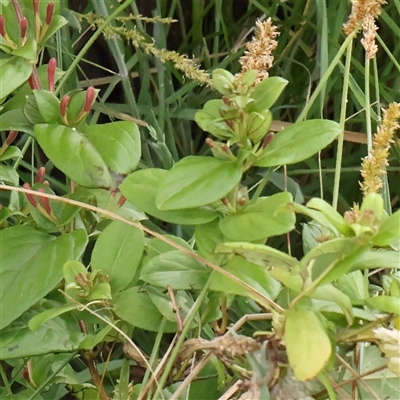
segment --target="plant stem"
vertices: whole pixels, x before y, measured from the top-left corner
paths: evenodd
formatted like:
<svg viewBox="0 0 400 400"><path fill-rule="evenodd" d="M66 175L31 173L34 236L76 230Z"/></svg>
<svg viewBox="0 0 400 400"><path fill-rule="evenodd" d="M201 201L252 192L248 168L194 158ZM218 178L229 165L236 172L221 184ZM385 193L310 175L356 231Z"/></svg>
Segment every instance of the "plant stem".
<svg viewBox="0 0 400 400"><path fill-rule="evenodd" d="M5 371L4 370L3 365L0 361L0 375L2 379L4 385L11 397L13 395L9 381Z"/></svg>
<svg viewBox="0 0 400 400"><path fill-rule="evenodd" d="M331 63L327 69L325 74L322 77L315 90L306 104L304 108L297 119L297 122L305 119L309 110L312 106L322 90L325 86L328 79L341 58L345 51L351 43L353 39L357 32L353 32L352 34L348 36L339 49Z"/></svg>
<svg viewBox="0 0 400 400"><path fill-rule="evenodd" d="M347 50L345 70L344 72L343 87L341 103L340 121L341 133L338 138L337 154L336 158L335 171L334 181L333 196L332 206L337 210L339 193L342 159L343 155L344 133L346 114L348 92L350 71L352 48L352 34L347 38L351 38L348 44Z"/></svg>
<svg viewBox="0 0 400 400"><path fill-rule="evenodd" d="M370 84L369 80L370 70L370 60L369 60L366 55L365 66L365 71L364 80L365 88L364 86L365 98L365 102L366 122L367 144L368 150L369 154L372 148L372 138L371 117L371 113L370 90Z"/></svg>
<svg viewBox="0 0 400 400"><path fill-rule="evenodd" d="M179 351L191 327L193 321L204 299L208 292L208 288L215 273L214 270L210 275L204 287L200 293L194 304L191 309L184 322L184 328L175 345L171 353L163 373L158 382L159 384L156 392L153 397L154 400L160 399L161 391L165 384L175 361Z"/></svg>
<svg viewBox="0 0 400 400"><path fill-rule="evenodd" d="M80 62L83 57L90 48L108 25L126 8L135 0L126 0L126 1L117 8L116 8L114 12L110 14L89 39L73 61L68 69L60 80L58 84L54 94L56 95L60 93L61 89Z"/></svg>
<svg viewBox="0 0 400 400"><path fill-rule="evenodd" d="M271 175L273 171L272 167L271 169L270 167L265 173L255 192L250 201L249 204L254 204L261 194L266 185L269 181Z"/></svg>

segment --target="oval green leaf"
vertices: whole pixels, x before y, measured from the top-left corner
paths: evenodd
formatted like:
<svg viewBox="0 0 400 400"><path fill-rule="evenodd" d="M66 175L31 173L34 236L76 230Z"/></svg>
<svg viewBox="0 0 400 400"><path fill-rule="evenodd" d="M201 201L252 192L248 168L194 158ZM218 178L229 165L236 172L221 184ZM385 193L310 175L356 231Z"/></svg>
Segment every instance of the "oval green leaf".
<svg viewBox="0 0 400 400"><path fill-rule="evenodd" d="M161 210L174 210L198 207L208 205L219 200L228 194L240 181L242 173L239 167L235 162L216 159L211 157L199 156L188 156L183 159L173 166L162 180L156 196L156 205Z"/></svg>
<svg viewBox="0 0 400 400"><path fill-rule="evenodd" d="M287 254L273 248L265 245L242 242L233 242L229 243L224 243L217 246L214 252L228 254L234 253L238 255L242 255L247 260L252 263L266 267L273 267L282 268L288 270L292 268L298 264L298 260L295 258Z"/></svg>
<svg viewBox="0 0 400 400"><path fill-rule="evenodd" d="M228 272L249 285L255 290L272 300L273 300L279 295L281 287L280 283L271 277L268 271L265 267L251 263L239 256L234 256L224 266L224 270ZM257 301L259 300L259 296L255 296L253 293L234 281L223 275L215 271L210 286L210 290L222 292L226 294L233 294L250 297Z"/></svg>
<svg viewBox="0 0 400 400"><path fill-rule="evenodd" d="M120 191L129 202L138 207L148 214L163 221L177 224L188 225L194 225L206 223L213 220L218 216L217 212L200 208L194 209L187 208L182 210L165 211L159 210L155 203L156 193L161 179L165 177L168 171L154 168L134 172L125 179L119 187Z"/></svg>
<svg viewBox="0 0 400 400"><path fill-rule="evenodd" d="M123 290L128 286L134 277L138 268L143 254L144 246L144 236L143 231L133 226L128 225L120 221L114 221L106 227L97 240L92 253L91 264L93 270L99 270L104 274L110 276L110 284L113 291L116 292Z"/></svg>
<svg viewBox="0 0 400 400"><path fill-rule="evenodd" d="M381 296L373 297L365 299L365 303L372 308L388 313L391 313L399 315L400 313L400 298L394 296L390 296L385 295Z"/></svg>
<svg viewBox="0 0 400 400"><path fill-rule="evenodd" d="M163 316L154 304L146 291L146 287L134 287L121 292L115 297L114 304L114 311L118 317L132 325L139 328L154 332L158 332L162 321L164 317ZM177 324L170 321L167 321L165 325L164 332L177 332Z"/></svg>
<svg viewBox="0 0 400 400"><path fill-rule="evenodd" d="M284 336L290 365L296 377L300 381L305 381L314 378L324 367L327 363L332 351L332 347L328 336L326 332L323 328L319 319L314 312L307 310L299 310L295 311L285 311L285 334Z"/></svg>
<svg viewBox="0 0 400 400"><path fill-rule="evenodd" d="M109 187L113 187L114 183L106 163L94 145L77 129L55 124L36 124L34 130L36 139L48 158L53 162L55 166L68 176L73 181L79 185L90 188Z"/></svg>
<svg viewBox="0 0 400 400"><path fill-rule="evenodd" d="M141 272L140 279L153 285L165 288L169 286L175 290L180 290L199 289L203 288L207 280L211 270L205 267L192 257L179 250L173 250L151 258L148 262L143 265Z"/></svg>
<svg viewBox="0 0 400 400"><path fill-rule="evenodd" d="M36 101L36 106L39 112L42 117L42 122L47 123L57 123L60 118L60 100L52 93L46 90L34 90L33 95Z"/></svg>
<svg viewBox="0 0 400 400"><path fill-rule="evenodd" d="M1 296L0 301L0 329L6 326L17 318L25 311L51 291L61 280L63 276L63 266L66 261L79 258L86 247L87 239L85 231L79 230L55 238L26 225L11 227L0 231L1 256L0 273Z"/></svg>
<svg viewBox="0 0 400 400"><path fill-rule="evenodd" d="M372 240L375 245L383 247L389 246L395 242L400 240L400 210L398 210L391 215L384 221L380 227L379 232Z"/></svg>
<svg viewBox="0 0 400 400"><path fill-rule="evenodd" d="M138 165L141 155L141 146L139 129L135 123L127 121L122 121L99 125L91 125L85 128L83 132L99 153L111 171L118 174L126 174L134 170Z"/></svg>
<svg viewBox="0 0 400 400"><path fill-rule="evenodd" d="M275 215L275 210L293 200L289 192L283 192L264 198L259 198L256 203L245 208L242 213L232 214L222 218L219 224L222 233L231 240L236 241L250 241L266 240L268 237L280 235L289 232L295 228L295 216L293 212L286 212Z"/></svg>
<svg viewBox="0 0 400 400"><path fill-rule="evenodd" d="M248 107L248 112L261 112L271 108L271 107L276 101L288 83L287 80L280 77L269 77L263 81L254 87L256 88L251 92L250 97L254 99L254 102Z"/></svg>
<svg viewBox="0 0 400 400"><path fill-rule="evenodd" d="M338 123L327 120L310 120L296 123L284 129L277 134L265 150L262 156L254 165L265 167L296 163L305 160L324 148L332 142L342 131Z"/></svg>
<svg viewBox="0 0 400 400"><path fill-rule="evenodd" d="M32 72L33 67L32 63L25 59L20 57L13 57L1 60L0 63L1 73L0 96L0 100L4 99L8 95L28 80Z"/></svg>

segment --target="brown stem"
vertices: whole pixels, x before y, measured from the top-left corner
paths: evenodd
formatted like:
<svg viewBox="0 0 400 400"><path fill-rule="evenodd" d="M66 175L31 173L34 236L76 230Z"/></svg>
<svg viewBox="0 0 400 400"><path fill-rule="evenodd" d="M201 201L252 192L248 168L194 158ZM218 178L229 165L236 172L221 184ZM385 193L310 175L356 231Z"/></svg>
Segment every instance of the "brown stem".
<svg viewBox="0 0 400 400"><path fill-rule="evenodd" d="M183 322L180 313L180 308L178 304L177 303L173 290L169 285L168 288L168 293L171 299L172 307L173 307L173 311L175 314L177 319L178 331L180 333L182 332L183 328Z"/></svg>
<svg viewBox="0 0 400 400"><path fill-rule="evenodd" d="M94 360L92 356L92 352L91 351L87 353L87 358L86 356L89 371L94 383L100 395L101 400L110 400L110 399L105 390L102 384L102 381L95 364Z"/></svg>

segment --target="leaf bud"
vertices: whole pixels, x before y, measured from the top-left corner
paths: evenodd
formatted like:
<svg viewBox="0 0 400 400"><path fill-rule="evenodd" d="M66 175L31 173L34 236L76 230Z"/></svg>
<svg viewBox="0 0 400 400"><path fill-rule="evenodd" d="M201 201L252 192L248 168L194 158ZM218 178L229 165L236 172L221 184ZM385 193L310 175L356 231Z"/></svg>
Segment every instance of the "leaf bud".
<svg viewBox="0 0 400 400"><path fill-rule="evenodd" d="M4 37L6 37L7 33L5 27L5 20L4 15L0 15L0 35Z"/></svg>
<svg viewBox="0 0 400 400"><path fill-rule="evenodd" d="M269 132L267 136L264 139L262 145L262 149L264 149L271 143L274 138L275 134L273 132Z"/></svg>
<svg viewBox="0 0 400 400"><path fill-rule="evenodd" d="M83 107L83 111L86 113L90 112L91 109L96 95L96 91L94 87L93 86L89 86L86 92L86 98L85 103Z"/></svg>
<svg viewBox="0 0 400 400"><path fill-rule="evenodd" d="M5 143L7 146L7 147L13 143L16 138L18 134L18 131L12 130L14 131L10 131L5 141Z"/></svg>
<svg viewBox="0 0 400 400"><path fill-rule="evenodd" d="M33 194L29 193L25 193L26 196L31 205L36 208L37 207L37 203L35 199ZM32 190L32 189L29 183L25 183L21 186L26 189L28 190Z"/></svg>
<svg viewBox="0 0 400 400"><path fill-rule="evenodd" d="M376 216L376 217L381 218L384 210L384 202L382 196L376 193L368 193L364 198L361 207L361 211L369 210L373 210Z"/></svg>
<svg viewBox="0 0 400 400"><path fill-rule="evenodd" d="M49 198L40 196L40 202L42 205L45 211L49 216L51 213L50 199ZM46 194L45 190L43 188L39 188L38 191L39 192Z"/></svg>
<svg viewBox="0 0 400 400"><path fill-rule="evenodd" d="M33 9L35 16L38 12L39 14L39 0L32 0L33 5Z"/></svg>
<svg viewBox="0 0 400 400"><path fill-rule="evenodd" d="M46 19L45 21L46 25L50 25L54 14L55 3L53 2L49 2L51 3L48 3L46 11Z"/></svg>
<svg viewBox="0 0 400 400"><path fill-rule="evenodd" d="M23 17L20 22L19 24L20 28L20 38L22 39L22 43L24 43L26 41L26 37L28 26L28 21L26 17Z"/></svg>
<svg viewBox="0 0 400 400"><path fill-rule="evenodd" d="M233 83L235 78L234 77L231 73L223 69L219 68L215 70L214 71L212 77L212 84L217 91L224 96L231 96L233 93Z"/></svg>
<svg viewBox="0 0 400 400"><path fill-rule="evenodd" d="M35 179L35 183L40 183L42 182L46 172L45 167L40 167L37 172Z"/></svg>
<svg viewBox="0 0 400 400"><path fill-rule="evenodd" d="M68 126L68 122L66 118L67 114L67 108L69 103L71 99L69 95L64 95L61 100L60 103L60 114L64 123Z"/></svg>

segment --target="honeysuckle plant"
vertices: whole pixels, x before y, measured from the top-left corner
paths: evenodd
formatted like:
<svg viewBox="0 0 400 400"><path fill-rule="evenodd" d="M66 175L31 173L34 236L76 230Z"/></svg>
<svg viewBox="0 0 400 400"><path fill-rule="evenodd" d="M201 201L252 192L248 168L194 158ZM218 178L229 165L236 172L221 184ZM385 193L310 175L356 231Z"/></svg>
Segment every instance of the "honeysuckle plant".
<svg viewBox="0 0 400 400"><path fill-rule="evenodd" d="M18 375L19 395L27 398L60 382L70 385L73 391L108 399L107 389L96 369L103 346L120 346L130 361L120 359L118 390L126 395L159 398L162 389L177 385L188 373L193 354L208 351L209 371L228 383L240 377L249 391L255 386L266 398L288 388L300 398L308 398L324 389L335 397L329 378L336 373L335 354L343 355L360 342L375 344L364 349L365 354L381 348L391 373L399 375L396 334L399 327L400 285L397 275L387 275L383 287L369 285L368 270L398 270L400 211L388 215L380 193L367 193L360 206L355 205L343 215L322 199L312 198L303 206L289 190L267 196L264 190L274 169L303 161L331 144L342 133L338 123L321 119L300 121L274 134L270 130L274 105L289 82L279 77L260 77L256 69L235 76L223 69L215 69L210 82L221 98L208 101L195 115L195 122L213 137L206 138L209 154L184 156L169 169L147 168L141 162L141 136L137 124L127 121L93 125L86 122L99 91L92 87L59 95L58 83L63 74L53 57L46 65L37 66L38 55L48 39L66 23L53 1L25 2L22 8L17 0L0 3L0 29L3 66L0 76L0 130L8 132L0 149L0 180L10 195L2 199L0 214L1 283L0 340L0 359ZM150 390L151 385L129 385L130 367L155 371L156 353L149 358L133 341L137 332L177 333L167 361L160 361L158 386ZM70 191L60 196L48 181L44 167L39 168L30 182L20 183L17 165L26 150L13 145L19 132L39 147L47 158L69 181ZM302 231L304 256L299 258L268 245L269 239L296 230L296 213L309 218ZM267 329L245 335L228 328L229 310L238 303L250 317L265 316ZM156 232L145 224L152 218L188 231L184 237ZM87 384L69 364L79 352L87 365L94 385ZM12 398L15 385L5 368L1 367L2 378L7 384L0 394ZM254 188L247 186L246 175L256 168L263 176Z"/></svg>

